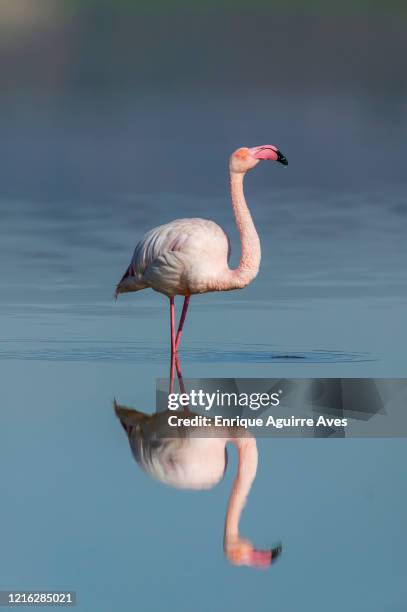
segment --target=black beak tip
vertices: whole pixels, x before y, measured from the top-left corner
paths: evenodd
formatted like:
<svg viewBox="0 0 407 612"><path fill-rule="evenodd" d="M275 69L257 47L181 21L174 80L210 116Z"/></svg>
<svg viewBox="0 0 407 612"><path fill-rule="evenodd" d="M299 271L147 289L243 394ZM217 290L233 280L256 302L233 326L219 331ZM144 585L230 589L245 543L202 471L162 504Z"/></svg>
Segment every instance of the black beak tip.
<svg viewBox="0 0 407 612"><path fill-rule="evenodd" d="M282 544L280 543L272 549L271 550L271 562L273 563L281 556L282 552Z"/></svg>
<svg viewBox="0 0 407 612"><path fill-rule="evenodd" d="M279 151L277 153L277 161L286 166L288 165L288 161L286 157Z"/></svg>

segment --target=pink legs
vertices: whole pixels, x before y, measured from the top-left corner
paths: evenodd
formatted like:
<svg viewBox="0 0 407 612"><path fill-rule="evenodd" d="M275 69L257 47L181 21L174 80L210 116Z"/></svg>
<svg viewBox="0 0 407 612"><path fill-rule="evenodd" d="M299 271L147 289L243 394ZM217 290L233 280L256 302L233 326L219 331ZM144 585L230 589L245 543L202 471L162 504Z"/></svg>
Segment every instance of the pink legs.
<svg viewBox="0 0 407 612"><path fill-rule="evenodd" d="M190 296L185 296L182 311L178 328L176 336L175 335L175 314L174 297L170 297L170 313L171 335L171 356L175 355L178 351L181 339L183 329L186 317L190 299Z"/></svg>
<svg viewBox="0 0 407 612"><path fill-rule="evenodd" d="M176 338L175 349L177 352L180 343L182 332L186 317L188 309L190 298L190 296L185 296L181 315L178 329Z"/></svg>
<svg viewBox="0 0 407 612"><path fill-rule="evenodd" d="M171 346L171 354L170 377L170 393L173 393L174 377L175 360L176 350L175 325L175 316L174 297L170 297L170 324Z"/></svg>
<svg viewBox="0 0 407 612"><path fill-rule="evenodd" d="M183 328L185 321L190 299L190 296L185 296L184 303L176 336L175 334L175 310L174 297L170 297L170 323L171 345L171 355L170 378L170 393L173 393L174 379L174 373L176 368L181 391L184 388L178 355L178 349L180 342Z"/></svg>
<svg viewBox="0 0 407 612"><path fill-rule="evenodd" d="M183 380L182 373L178 356L178 354L176 354L175 359L175 363L177 374L179 385L180 391L181 393L185 393L185 386Z"/></svg>

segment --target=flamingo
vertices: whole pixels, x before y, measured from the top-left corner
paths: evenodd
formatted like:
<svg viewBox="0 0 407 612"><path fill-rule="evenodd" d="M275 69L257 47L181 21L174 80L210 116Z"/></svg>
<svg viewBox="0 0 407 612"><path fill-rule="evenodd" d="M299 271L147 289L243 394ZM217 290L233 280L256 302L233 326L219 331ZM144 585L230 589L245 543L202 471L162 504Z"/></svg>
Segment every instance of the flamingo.
<svg viewBox="0 0 407 612"><path fill-rule="evenodd" d="M114 409L128 437L133 456L142 469L151 477L165 484L178 488L199 490L212 488L223 478L227 464L227 443L231 442L236 446L238 453L238 470L228 502L224 528L224 552L227 559L234 565L243 565L267 569L281 554L282 548L281 544L267 550L256 549L248 539L241 537L239 527L241 515L257 472L258 456L256 440L249 431L238 427L215 428L211 427L170 427L167 419L175 414L171 411L149 414L120 405L115 400ZM187 410L176 413L179 418L186 416L190 418L197 415Z"/></svg>
<svg viewBox="0 0 407 612"><path fill-rule="evenodd" d="M243 183L246 172L254 167L262 160L275 160L286 166L288 161L275 145L264 145L250 148L242 147L238 149L230 156L229 165L231 198L233 211L241 242L241 255L239 265L236 269L230 269L228 264L230 256L230 241L225 231L217 224L211 220L196 218L178 219L152 229L146 233L136 246L131 262L116 287L115 297L122 293L137 291L150 288L167 296L170 302L171 369L172 375L190 300L191 295L216 291L226 291L244 288L257 276L261 259L261 250L259 238L244 196ZM177 331L175 334L175 321L174 298L178 295L185 297Z"/></svg>

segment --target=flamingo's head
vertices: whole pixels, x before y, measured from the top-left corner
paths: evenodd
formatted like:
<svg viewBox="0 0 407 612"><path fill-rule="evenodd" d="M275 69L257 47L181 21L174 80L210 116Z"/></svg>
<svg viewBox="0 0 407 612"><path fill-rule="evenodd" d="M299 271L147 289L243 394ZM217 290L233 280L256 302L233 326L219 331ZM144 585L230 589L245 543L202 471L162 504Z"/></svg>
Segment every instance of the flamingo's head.
<svg viewBox="0 0 407 612"><path fill-rule="evenodd" d="M239 536L235 536L235 538L227 538L224 543L225 553L229 561L234 565L244 565L259 568L267 568L279 558L282 552L282 545L280 543L271 549L265 550L255 549L250 541Z"/></svg>
<svg viewBox="0 0 407 612"><path fill-rule="evenodd" d="M246 147L242 147L236 150L230 157L230 170L234 173L244 173L253 168L262 160L268 160L277 161L286 166L289 164L286 158L276 146L272 145L263 145L250 148Z"/></svg>

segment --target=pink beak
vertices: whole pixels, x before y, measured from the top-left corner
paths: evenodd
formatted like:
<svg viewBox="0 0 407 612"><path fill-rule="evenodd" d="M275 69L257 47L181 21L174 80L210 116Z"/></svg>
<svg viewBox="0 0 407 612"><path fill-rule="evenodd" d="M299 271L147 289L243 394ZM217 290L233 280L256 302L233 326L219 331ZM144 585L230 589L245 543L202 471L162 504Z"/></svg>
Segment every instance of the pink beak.
<svg viewBox="0 0 407 612"><path fill-rule="evenodd" d="M281 555L282 549L281 543L274 548L270 550L263 550L255 549L252 551L251 558L249 564L253 567L262 568L266 568L276 561L277 558Z"/></svg>
<svg viewBox="0 0 407 612"><path fill-rule="evenodd" d="M264 145L249 149L250 154L255 158L261 160L270 160L277 161L281 163L286 166L288 162L285 156L273 145Z"/></svg>

